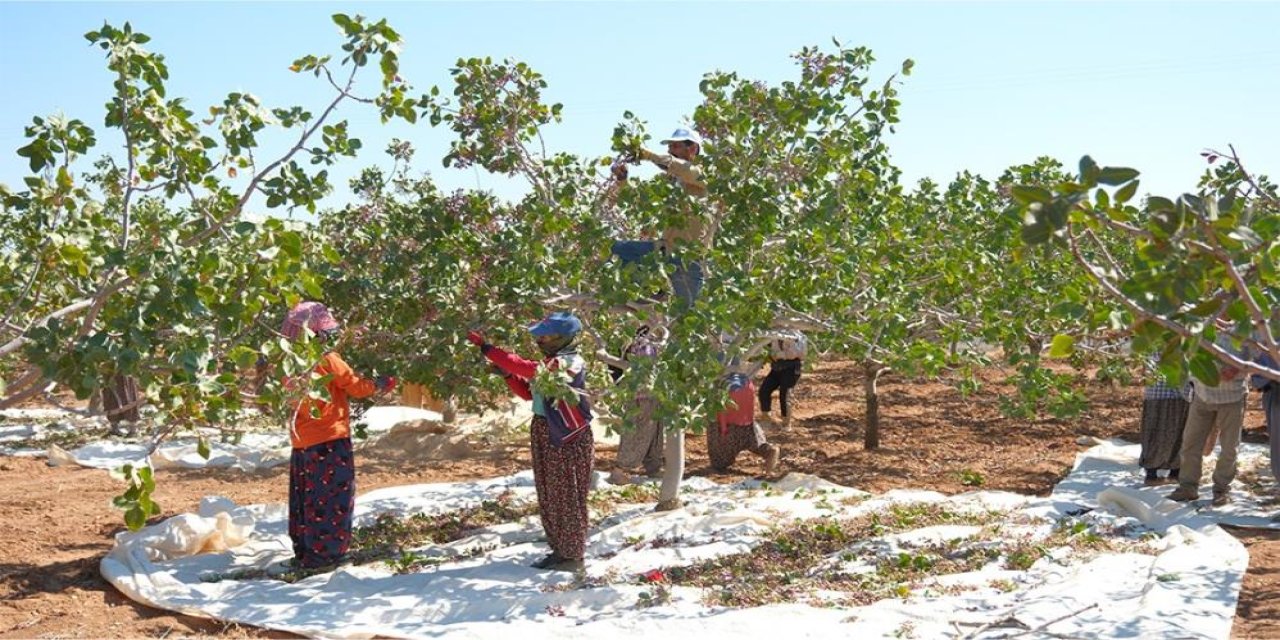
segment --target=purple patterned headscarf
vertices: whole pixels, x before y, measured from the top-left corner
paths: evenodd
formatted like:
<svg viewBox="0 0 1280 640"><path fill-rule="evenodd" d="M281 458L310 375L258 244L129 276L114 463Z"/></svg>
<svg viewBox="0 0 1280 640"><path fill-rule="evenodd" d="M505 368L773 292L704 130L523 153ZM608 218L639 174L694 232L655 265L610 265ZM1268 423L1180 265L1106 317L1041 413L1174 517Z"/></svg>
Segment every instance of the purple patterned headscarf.
<svg viewBox="0 0 1280 640"><path fill-rule="evenodd" d="M310 329L313 334L319 334L325 331L337 329L339 324L325 305L314 301L305 301L298 304L288 313L280 332L292 341L301 338L303 326Z"/></svg>

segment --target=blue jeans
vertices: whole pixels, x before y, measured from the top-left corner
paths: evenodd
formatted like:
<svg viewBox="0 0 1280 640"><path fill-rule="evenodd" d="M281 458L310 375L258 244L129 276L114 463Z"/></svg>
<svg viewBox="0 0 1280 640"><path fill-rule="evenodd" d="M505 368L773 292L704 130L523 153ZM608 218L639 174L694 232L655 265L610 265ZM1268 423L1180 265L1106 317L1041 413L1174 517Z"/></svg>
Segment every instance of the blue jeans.
<svg viewBox="0 0 1280 640"><path fill-rule="evenodd" d="M705 280L705 274L699 261L686 261L676 256L666 255L665 263L673 268L668 272L675 296L691 307L699 295ZM615 241L611 250L612 254L618 256L624 265L638 262L659 249L656 241Z"/></svg>

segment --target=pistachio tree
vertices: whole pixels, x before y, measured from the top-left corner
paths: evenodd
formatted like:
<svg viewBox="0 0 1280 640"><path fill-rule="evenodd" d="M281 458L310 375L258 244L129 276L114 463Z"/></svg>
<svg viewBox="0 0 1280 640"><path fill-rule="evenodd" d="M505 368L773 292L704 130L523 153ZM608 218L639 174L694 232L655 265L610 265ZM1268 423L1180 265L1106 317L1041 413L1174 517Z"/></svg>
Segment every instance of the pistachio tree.
<svg viewBox="0 0 1280 640"><path fill-rule="evenodd" d="M1280 256L1280 204L1274 183L1249 171L1233 148L1224 153L1210 151L1205 154L1211 165L1195 191L1172 199L1154 194L1139 198L1139 171L1130 168L1102 166L1087 156L1080 160L1078 174L1046 187L1028 185L1014 191L1024 218L1022 237L1029 245L1042 245L1070 257L1081 272L1096 284L1101 296L1119 308L1118 322L1132 328L1134 350L1158 353L1161 373L1179 381L1189 372L1208 384L1217 384L1223 365L1280 381L1280 371L1254 363L1253 356L1265 353L1280 363L1276 334L1280 295L1277 261ZM1123 255L1110 249L1117 242L1134 248Z"/></svg>
<svg viewBox="0 0 1280 640"><path fill-rule="evenodd" d="M884 137L897 121L897 74L871 83L872 55L868 49L838 47L833 53L809 47L796 54L797 74L774 86L727 72L708 73L699 86L704 100L693 109L692 123L707 139L701 160L709 196L695 202L665 178L616 181L607 167L636 159L639 146L653 144L648 124L628 111L613 132L609 155L586 157L546 148L542 131L560 121L561 108L541 100L547 81L524 63L477 58L458 60L452 88L429 90L420 118L456 134L442 163L521 178L529 185L527 195L507 203L479 193L441 193L425 178L367 173L357 185L369 198L324 223L348 260L334 281L365 295L349 297L368 307L366 337L399 341L401 368L445 396L460 395L486 378L479 357L468 357L460 337L467 329L482 328L493 342L530 348L522 328L545 312L564 307L576 309L586 321L585 351L616 352L641 323L656 328L664 340L659 358L637 363L618 385L607 384L597 361L591 386L604 413L624 418L642 388L657 401L657 416L672 433L701 432L728 400L722 380L727 370L750 370L773 329L788 326L828 332L835 326L825 316L854 304L861 260L846 244L900 192ZM686 247L684 258L703 263L707 281L694 305L654 293L668 288L669 263L657 256L623 267L608 255L613 240L655 237L691 209L716 231L708 247ZM668 467L681 468L683 449L676 449ZM832 264L849 279L832 278ZM668 494L679 477L663 482ZM393 254L403 259L367 260Z"/></svg>
<svg viewBox="0 0 1280 640"><path fill-rule="evenodd" d="M97 131L83 119L62 116L36 117L25 130L27 142L17 153L27 159L31 173L20 187L2 187L0 252L0 366L5 373L0 408L14 406L60 383L86 399L122 375L137 381L141 391L134 405L147 405L157 421L170 429L222 423L246 405L240 381L264 357L282 376L308 372L318 356L317 344L292 345L273 332L284 310L303 297L321 297L320 282L307 264L328 253L315 234L275 218L250 219L250 210L316 209L318 201L332 190L326 167L356 155L361 143L336 113L339 106L352 101L378 110L383 119L416 117L417 99L407 97L409 86L398 76L399 35L384 22L337 14L333 18L342 36L341 57L307 55L293 62L291 71L313 75L333 89L328 102L317 106L270 107L251 93L231 92L201 119L185 99L167 95L169 70L163 55L148 50L149 37L131 27L106 24L84 36L104 56L112 87L101 124L124 140L121 149L99 149ZM132 493L120 500L132 527L159 510L149 499L150 479L131 469ZM378 80L368 96L358 93L357 75L371 65ZM282 131L293 140L279 149L262 143L269 130ZM280 384L270 384L265 392L279 396ZM86 167L88 156L106 154Z"/></svg>

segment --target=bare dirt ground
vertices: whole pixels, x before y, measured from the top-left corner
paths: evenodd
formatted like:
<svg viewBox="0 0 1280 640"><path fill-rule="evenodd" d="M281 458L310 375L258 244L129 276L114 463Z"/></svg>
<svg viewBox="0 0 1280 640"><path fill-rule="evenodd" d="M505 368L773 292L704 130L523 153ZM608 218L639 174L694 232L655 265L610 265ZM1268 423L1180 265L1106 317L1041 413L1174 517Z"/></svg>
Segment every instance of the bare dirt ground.
<svg viewBox="0 0 1280 640"><path fill-rule="evenodd" d="M789 432L768 431L770 439L783 447L782 471L810 472L841 484L873 491L910 487L956 493L971 490L979 477L983 488L1044 495L1067 473L1081 447L1079 436L1136 438L1142 390L1090 382L1087 392L1092 404L1087 414L1070 420L1011 420L998 412L1003 373L985 371L983 391L966 399L947 386L886 376L881 383L882 443L877 451L862 448L864 418L859 369L848 362L821 363L802 379L795 402L795 423ZM100 577L97 565L122 527L122 516L109 505L121 486L101 470L47 466L42 460L0 458L0 484L6 491L0 506L0 638L198 637L245 638L292 636L159 611L128 601ZM241 504L286 501L287 469L251 474L222 470L163 472L156 495L165 516L195 511L204 495L224 495ZM509 446L469 459L445 462L406 458L358 458L361 491L390 486L497 476L528 468L529 454L526 447ZM1231 531L1249 548L1251 561L1240 598L1233 635L1237 638L1280 638L1280 532ZM740 457L735 473L715 474L708 467L703 437L690 437L688 472L726 483L762 472L759 459ZM1261 415L1251 398L1246 440L1258 440ZM614 452L602 449L596 456L599 468L608 468Z"/></svg>

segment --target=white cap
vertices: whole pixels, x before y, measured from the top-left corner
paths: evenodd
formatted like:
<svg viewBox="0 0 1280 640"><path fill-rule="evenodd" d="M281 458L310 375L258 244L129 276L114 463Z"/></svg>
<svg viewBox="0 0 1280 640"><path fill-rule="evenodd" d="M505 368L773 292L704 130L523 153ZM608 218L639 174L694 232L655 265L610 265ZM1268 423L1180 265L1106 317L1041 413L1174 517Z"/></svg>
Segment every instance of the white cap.
<svg viewBox="0 0 1280 640"><path fill-rule="evenodd" d="M668 144L680 141L687 141L695 143L701 147L703 144L703 139L695 130L682 127L676 129L668 138L660 141L661 144Z"/></svg>

